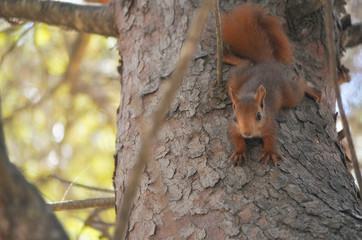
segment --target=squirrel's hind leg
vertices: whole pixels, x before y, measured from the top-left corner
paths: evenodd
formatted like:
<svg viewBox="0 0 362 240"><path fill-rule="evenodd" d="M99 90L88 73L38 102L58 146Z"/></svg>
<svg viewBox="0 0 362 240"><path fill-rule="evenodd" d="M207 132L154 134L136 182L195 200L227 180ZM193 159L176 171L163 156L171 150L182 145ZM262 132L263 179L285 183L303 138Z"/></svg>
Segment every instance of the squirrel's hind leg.
<svg viewBox="0 0 362 240"><path fill-rule="evenodd" d="M306 85L303 78L294 78L292 81L288 81L284 86L282 90L282 107L289 108L293 108L298 105L302 98L303 98L305 91Z"/></svg>
<svg viewBox="0 0 362 240"><path fill-rule="evenodd" d="M247 59L244 59L238 56L233 53L228 49L224 49L223 54L223 62L229 64L233 65L234 66L244 65L246 66L251 64L251 61Z"/></svg>
<svg viewBox="0 0 362 240"><path fill-rule="evenodd" d="M235 55L229 54L225 54L223 57L223 62L229 64L236 66L241 65L245 65L250 64L250 61L246 59L243 59Z"/></svg>
<svg viewBox="0 0 362 240"><path fill-rule="evenodd" d="M297 106L302 99L305 94L306 94L313 98L316 102L320 102L322 98L322 93L314 88L307 86L303 78L299 78L294 79L291 83L287 85L285 89L282 90L283 100L283 107L290 108Z"/></svg>
<svg viewBox="0 0 362 240"><path fill-rule="evenodd" d="M313 88L306 86L305 91L306 94L313 98L316 102L320 102L322 98L322 92Z"/></svg>

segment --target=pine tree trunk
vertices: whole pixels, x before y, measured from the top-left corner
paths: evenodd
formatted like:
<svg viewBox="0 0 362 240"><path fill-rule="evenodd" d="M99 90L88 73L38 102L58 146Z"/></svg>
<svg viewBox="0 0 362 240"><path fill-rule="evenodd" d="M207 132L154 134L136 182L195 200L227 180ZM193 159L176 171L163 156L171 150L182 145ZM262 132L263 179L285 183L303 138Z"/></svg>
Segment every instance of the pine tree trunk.
<svg viewBox="0 0 362 240"><path fill-rule="evenodd" d="M224 63L224 81L222 87L216 84L216 44L214 14L210 14L198 48L160 134L154 146L154 158L145 168L130 219L127 239L215 239L362 239L362 212L354 183L345 162L345 155L337 138L334 118L335 112L335 99L332 82L328 72L328 55L325 44L324 7L305 5L301 10L293 0L288 4L283 1L269 1L268 9L270 13L285 18L285 28L294 48L294 70L324 92L323 101L318 104L306 96L295 109L282 110L277 116L279 128L276 148L286 157L276 165L266 165L257 161L262 151L262 141L258 139L248 141L248 161L237 167L233 166L230 157L234 149L227 132L228 122L232 120L232 107L224 86L231 68ZM189 27L200 1L135 1L127 11L119 4L115 4L118 24L121 31L119 47L123 63L121 74L122 98L118 114L117 155L114 180L118 210L136 154L139 150L143 131L150 125L150 116L163 95ZM220 8L224 11L236 7L235 1L221 1ZM339 41L336 40L336 49L340 58ZM335 8L335 18L340 10L339 6ZM340 33L336 31L337 40Z"/></svg>

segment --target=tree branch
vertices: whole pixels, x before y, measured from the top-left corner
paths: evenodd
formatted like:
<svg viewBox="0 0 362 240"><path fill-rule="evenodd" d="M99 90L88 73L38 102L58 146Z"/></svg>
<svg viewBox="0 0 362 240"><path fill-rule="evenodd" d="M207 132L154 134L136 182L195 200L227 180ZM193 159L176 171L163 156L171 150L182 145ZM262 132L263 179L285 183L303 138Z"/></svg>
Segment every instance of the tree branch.
<svg viewBox="0 0 362 240"><path fill-rule="evenodd" d="M113 207L114 205L114 197L109 197L111 198L98 198L82 200L75 200L59 202L50 203L46 204L51 207L53 211L74 210L87 208L91 208L102 207L102 208L109 207Z"/></svg>
<svg viewBox="0 0 362 240"><path fill-rule="evenodd" d="M343 40L343 46L346 48L351 48L356 46L362 43L362 23L357 24L351 26L344 31Z"/></svg>
<svg viewBox="0 0 362 240"><path fill-rule="evenodd" d="M114 21L112 8L108 5L89 5L61 2L34 0L0 0L0 17L8 19L15 18L45 23L64 27L82 32L93 33L108 36L118 37L118 31Z"/></svg>

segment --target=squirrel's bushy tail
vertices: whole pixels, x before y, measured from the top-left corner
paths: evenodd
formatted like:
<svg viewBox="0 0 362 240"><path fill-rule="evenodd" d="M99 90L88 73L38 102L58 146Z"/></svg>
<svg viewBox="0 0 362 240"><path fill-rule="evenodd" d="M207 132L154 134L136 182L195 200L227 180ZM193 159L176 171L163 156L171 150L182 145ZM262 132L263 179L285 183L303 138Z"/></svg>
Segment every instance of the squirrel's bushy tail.
<svg viewBox="0 0 362 240"><path fill-rule="evenodd" d="M243 5L224 15L222 19L222 33L224 42L228 45L231 51L244 58L257 62L261 62L274 59L284 63L291 63L293 59L291 45L282 27L282 22L277 17L268 15L266 9L252 4L243 4Z"/></svg>

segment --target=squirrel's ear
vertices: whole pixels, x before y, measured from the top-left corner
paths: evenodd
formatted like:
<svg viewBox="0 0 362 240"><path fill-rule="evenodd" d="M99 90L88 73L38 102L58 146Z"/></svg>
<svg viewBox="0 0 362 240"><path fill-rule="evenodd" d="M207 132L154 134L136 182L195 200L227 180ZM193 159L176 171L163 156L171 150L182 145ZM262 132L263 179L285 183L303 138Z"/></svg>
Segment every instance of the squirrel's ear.
<svg viewBox="0 0 362 240"><path fill-rule="evenodd" d="M255 99L258 104L258 107L259 105L262 109L264 106L265 99L266 93L266 91L264 87L262 86L264 85L260 85L255 95Z"/></svg>
<svg viewBox="0 0 362 240"><path fill-rule="evenodd" d="M237 94L236 94L232 88L229 88L229 95L232 101L233 105L233 107L237 104L238 100Z"/></svg>

